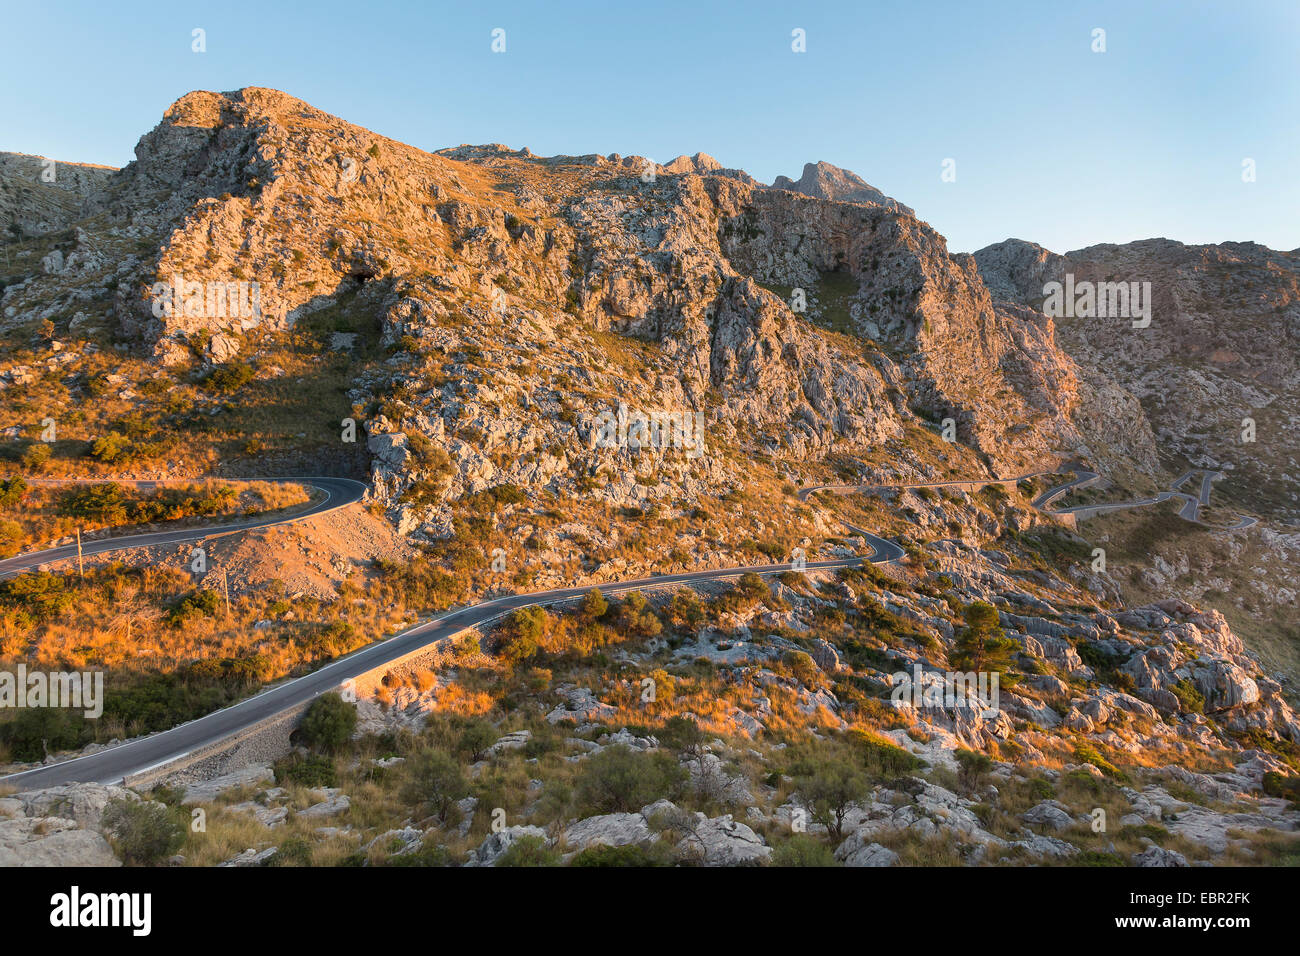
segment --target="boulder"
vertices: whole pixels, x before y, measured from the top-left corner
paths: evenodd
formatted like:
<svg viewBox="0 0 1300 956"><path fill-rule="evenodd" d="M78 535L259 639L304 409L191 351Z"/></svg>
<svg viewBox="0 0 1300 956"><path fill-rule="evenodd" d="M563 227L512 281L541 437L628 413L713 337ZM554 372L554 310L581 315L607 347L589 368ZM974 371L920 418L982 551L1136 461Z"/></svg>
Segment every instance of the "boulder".
<svg viewBox="0 0 1300 956"><path fill-rule="evenodd" d="M549 842L545 831L538 827L529 825L516 825L488 835L478 849L470 851L470 858L466 866L493 866L499 858L516 842L522 837L531 836Z"/></svg>
<svg viewBox="0 0 1300 956"><path fill-rule="evenodd" d="M645 842L656 838L641 813L613 813L587 818L573 823L564 832L565 841L569 848L578 850L597 845L618 847Z"/></svg>

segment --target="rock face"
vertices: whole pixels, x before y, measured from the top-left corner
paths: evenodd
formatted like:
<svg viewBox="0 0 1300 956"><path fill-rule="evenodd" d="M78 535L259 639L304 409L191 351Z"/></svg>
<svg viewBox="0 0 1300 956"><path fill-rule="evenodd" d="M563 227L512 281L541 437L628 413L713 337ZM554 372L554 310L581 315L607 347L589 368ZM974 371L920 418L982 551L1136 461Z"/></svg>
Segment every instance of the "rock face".
<svg viewBox="0 0 1300 956"><path fill-rule="evenodd" d="M260 331L289 328L309 313L347 299L380 319L385 337L458 353L471 329L502 343L586 350L574 319L651 344L657 353L639 404L702 414L719 441L737 440L793 460L834 449L851 453L952 417L961 440L999 471L1039 465L1055 451L1124 446L1123 432L1092 441L1098 419L1081 406L1076 365L1055 346L1053 322L1024 308L995 306L971 257L948 255L942 236L851 173L820 162L769 189L699 153L659 167L648 182L639 157L540 157L494 145L425 153L342 121L278 91L250 88L229 93L195 92L179 99L137 146L135 162L109 177L86 204L155 250L107 264L114 316L124 332L148 342L162 363L181 361L196 348L213 364L238 359ZM570 428L555 421L566 392L507 417L484 390L472 407L480 440L449 440L446 395L425 395L415 425L457 462L457 474L441 482L448 497L501 481L541 487L590 458L592 406ZM374 446L382 495L419 479L390 443ZM610 390L599 357L583 355L588 393ZM546 448L550 453L504 474L495 461L507 447L513 459ZM36 307L38 288L4 299L19 311ZM367 422L370 437L404 431L399 423ZM696 480L712 482L717 463L699 462Z"/></svg>
<svg viewBox="0 0 1300 956"><path fill-rule="evenodd" d="M107 840L98 830L105 807L114 799L136 799L136 794L121 787L95 784L72 784L43 790L22 792L12 797L0 797L0 866L121 866Z"/></svg>

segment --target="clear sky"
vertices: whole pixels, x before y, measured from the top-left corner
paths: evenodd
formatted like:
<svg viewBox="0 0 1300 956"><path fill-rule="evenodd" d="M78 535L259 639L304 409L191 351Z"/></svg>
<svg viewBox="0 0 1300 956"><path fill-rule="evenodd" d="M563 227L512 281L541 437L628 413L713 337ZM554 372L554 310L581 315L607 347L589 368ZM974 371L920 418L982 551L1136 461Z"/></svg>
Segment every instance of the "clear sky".
<svg viewBox="0 0 1300 956"><path fill-rule="evenodd" d="M7 3L0 48L0 149L122 166L171 102L192 89L279 88L356 124L422 148L495 141L541 153L644 154L660 162L701 150L768 183L779 174L797 177L806 161L824 160L849 169L916 210L963 252L1015 235L1057 250L1161 236L1188 242L1254 240L1280 250L1300 245L1300 0L1119 0L812 2L541 2L512 3L370 2L104 2ZM493 28L505 29L506 52L491 52ZM206 53L191 51L195 27L206 30ZM806 31L806 53L791 51L794 29ZM1095 28L1105 29L1106 52L1092 52ZM1256 182L1242 182L1242 162L1255 161ZM955 160L955 182L940 180L945 159Z"/></svg>

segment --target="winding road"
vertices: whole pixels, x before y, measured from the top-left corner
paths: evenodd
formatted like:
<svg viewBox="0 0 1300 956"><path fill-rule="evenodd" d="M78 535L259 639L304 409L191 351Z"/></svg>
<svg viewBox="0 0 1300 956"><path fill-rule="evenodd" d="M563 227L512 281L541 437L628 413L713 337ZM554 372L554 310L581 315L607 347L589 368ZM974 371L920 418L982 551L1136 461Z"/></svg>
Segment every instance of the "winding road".
<svg viewBox="0 0 1300 956"><path fill-rule="evenodd" d="M84 557L128 549L196 541L230 533L274 526L298 521L345 507L361 499L368 488L364 483L350 479L326 477L301 477L297 478L242 479L238 481L262 481L286 484L301 484L324 492L323 498L310 504L307 509L290 514L270 515L222 524L129 535L82 540L81 551ZM0 561L0 578L35 569L42 565L77 558L77 544L68 544L48 549L19 555ZM110 481L147 490L166 484L190 484L214 479L195 479L187 482L106 479L29 479L29 483L56 484L90 484Z"/></svg>
<svg viewBox="0 0 1300 956"><path fill-rule="evenodd" d="M578 599L593 588L589 585L499 597L446 612L390 638L375 642L301 677L282 682L236 704L171 729L82 756L0 778L0 784L29 790L73 782L115 783L133 775L181 759L326 692L340 688L347 681L403 657L439 639L492 622L515 609L531 605L548 606ZM306 477L272 480L300 483L322 490L326 497L301 513L220 525L83 541L83 554L90 555L125 549L198 540L216 535L298 521L349 505L362 497L367 487L359 482L338 478ZM751 572L768 575L796 569L788 563L667 574L597 585L607 595L641 589L724 580ZM1045 491L1032 504L1048 513L1076 513L1138 506L1178 496L1197 502L1208 498L1208 478L1204 479L1200 499L1171 490L1153 498L1113 505L1090 505L1050 512L1051 503L1073 489L1094 483L1101 475L1068 464L1075 478ZM802 489L797 496L802 500L817 492L849 493L853 491L1003 485L1058 472L1041 472L1009 479L985 479L891 486L827 485ZM848 528L872 546L872 556L806 563L809 570L849 567L865 561L882 564L900 560L906 553L900 545L848 524ZM75 544L22 555L0 562L0 577L77 556ZM1175 483L1175 488L1190 477L1190 472Z"/></svg>

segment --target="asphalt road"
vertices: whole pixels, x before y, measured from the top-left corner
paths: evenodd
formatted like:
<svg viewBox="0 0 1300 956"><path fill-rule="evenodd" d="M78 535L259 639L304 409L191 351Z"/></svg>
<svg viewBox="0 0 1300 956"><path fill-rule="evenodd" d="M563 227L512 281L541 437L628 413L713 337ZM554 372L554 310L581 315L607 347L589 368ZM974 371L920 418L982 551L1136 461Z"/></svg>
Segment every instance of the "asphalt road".
<svg viewBox="0 0 1300 956"><path fill-rule="evenodd" d="M521 606L560 604L588 593L591 585L501 597L448 612L386 640L366 646L303 677L283 682L239 703L161 733L132 740L103 751L0 778L0 783L30 790L72 782L116 783L128 776L168 763L229 737L261 721L340 687L348 680L396 660L439 639L487 623ZM639 589L721 580L752 572L767 575L794 569L790 563L670 574L600 585L599 590L608 595ZM868 561L886 564L903 556L904 550L896 544L855 528L875 550ZM809 570L846 567L860 564L863 558L807 563ZM153 536L114 539L119 547L136 547L120 543ZM316 486L320 479L302 479ZM288 520L302 520L304 514Z"/></svg>

